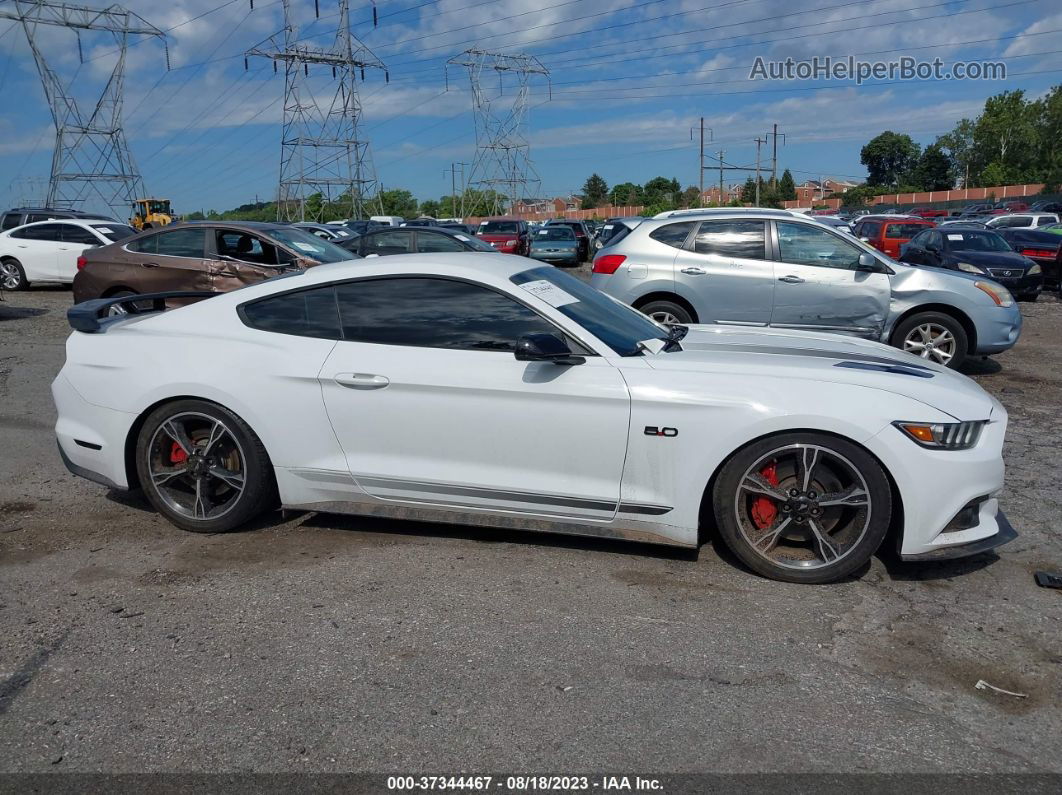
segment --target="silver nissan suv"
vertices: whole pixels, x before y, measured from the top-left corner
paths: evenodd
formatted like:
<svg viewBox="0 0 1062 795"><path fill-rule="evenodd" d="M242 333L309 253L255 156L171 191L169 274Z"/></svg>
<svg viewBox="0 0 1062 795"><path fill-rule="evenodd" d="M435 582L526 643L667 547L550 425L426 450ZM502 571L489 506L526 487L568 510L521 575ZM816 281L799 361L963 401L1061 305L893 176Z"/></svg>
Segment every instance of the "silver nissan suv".
<svg viewBox="0 0 1062 795"><path fill-rule="evenodd" d="M661 322L672 324L696 323L770 327L848 334L884 342L948 367L958 367L968 355L1001 353L1016 344L1023 323L1013 297L1004 287L982 276L897 262L852 236L802 215L784 210L730 208L666 213L622 227L595 256L591 284L598 289L637 308Z"/></svg>

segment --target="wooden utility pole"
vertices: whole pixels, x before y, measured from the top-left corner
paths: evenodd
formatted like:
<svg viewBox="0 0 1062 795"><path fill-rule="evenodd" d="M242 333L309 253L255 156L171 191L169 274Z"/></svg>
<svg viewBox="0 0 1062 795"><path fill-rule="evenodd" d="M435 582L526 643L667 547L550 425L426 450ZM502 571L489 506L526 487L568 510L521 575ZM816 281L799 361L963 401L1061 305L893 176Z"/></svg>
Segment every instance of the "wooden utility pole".
<svg viewBox="0 0 1062 795"><path fill-rule="evenodd" d="M725 151L721 149L718 153L719 163L719 203L721 207L723 204L724 174L724 159Z"/></svg>
<svg viewBox="0 0 1062 795"><path fill-rule="evenodd" d="M704 182L704 169L705 171L704 158L705 130L704 117L700 117L699 124L699 147L698 170L699 195L698 206L703 206ZM709 143L713 138L713 131L708 127L709 139ZM690 131L691 141L693 138L693 127Z"/></svg>
<svg viewBox="0 0 1062 795"><path fill-rule="evenodd" d="M755 182L755 206L760 207L760 184L761 180L760 175L760 150L761 144L767 143L767 139L761 139L757 137L755 140L757 146L756 161L756 167L755 171L756 175Z"/></svg>
<svg viewBox="0 0 1062 795"><path fill-rule="evenodd" d="M785 133L778 133L778 124L773 124L773 132L766 134L772 137L772 175L771 180L772 186L777 186L777 152L778 138L782 137L784 146L785 140Z"/></svg>

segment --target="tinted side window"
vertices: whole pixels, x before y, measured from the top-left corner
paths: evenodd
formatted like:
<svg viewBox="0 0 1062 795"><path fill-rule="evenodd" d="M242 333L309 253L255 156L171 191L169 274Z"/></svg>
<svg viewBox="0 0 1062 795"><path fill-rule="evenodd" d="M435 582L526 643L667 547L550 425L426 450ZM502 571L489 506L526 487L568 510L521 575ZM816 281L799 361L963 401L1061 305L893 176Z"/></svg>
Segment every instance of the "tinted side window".
<svg viewBox="0 0 1062 795"><path fill-rule="evenodd" d="M518 336L531 333L556 333L557 329L530 309L508 297L479 286L456 281L428 278L393 278L352 282L337 287L344 339L369 343L467 350L512 351Z"/></svg>
<svg viewBox="0 0 1062 795"><path fill-rule="evenodd" d="M885 237L888 239L909 239L926 229L925 225L906 223L890 223L886 225Z"/></svg>
<svg viewBox="0 0 1062 795"><path fill-rule="evenodd" d="M162 255L190 258L202 258L204 254L205 231L201 229L180 229L161 233L158 237L158 247L157 254Z"/></svg>
<svg viewBox="0 0 1062 795"><path fill-rule="evenodd" d="M21 213L8 213L4 215L2 223L2 230L10 229L20 225L21 221Z"/></svg>
<svg viewBox="0 0 1062 795"><path fill-rule="evenodd" d="M720 221L702 222L694 241L695 252L702 254L710 254L729 257L766 260L765 249L765 226L763 221Z"/></svg>
<svg viewBox="0 0 1062 795"><path fill-rule="evenodd" d="M28 214L25 221L28 224L50 220L56 216L46 214L34 213L36 214Z"/></svg>
<svg viewBox="0 0 1062 795"><path fill-rule="evenodd" d="M683 222L667 225L659 228L650 233L650 238L670 246L678 248L682 248L687 238L689 233L696 224L696 222Z"/></svg>
<svg viewBox="0 0 1062 795"><path fill-rule="evenodd" d="M1043 216L1036 219L1036 226L1044 226L1051 225L1057 222L1049 216Z"/></svg>
<svg viewBox="0 0 1062 795"><path fill-rule="evenodd" d="M143 238L140 238L129 243L127 247L130 251L154 254L158 252L158 248L159 234L154 234Z"/></svg>
<svg viewBox="0 0 1062 795"><path fill-rule="evenodd" d="M417 233L417 251L426 253L437 252L452 252L463 251L464 249L460 242L455 239L443 234L436 234L422 231Z"/></svg>
<svg viewBox="0 0 1062 795"><path fill-rule="evenodd" d="M62 227L62 233L63 241L85 245L101 245L99 239L90 231L82 227L71 224L64 224Z"/></svg>
<svg viewBox="0 0 1062 795"><path fill-rule="evenodd" d="M242 310L247 325L264 331L325 339L340 339L341 335L335 289L330 287L295 292L264 299L245 306Z"/></svg>
<svg viewBox="0 0 1062 795"><path fill-rule="evenodd" d="M412 251L412 232L404 230L384 231L369 235L364 238L361 252L363 256L371 254L386 255L408 253Z"/></svg>
<svg viewBox="0 0 1062 795"><path fill-rule="evenodd" d="M921 247L925 247L931 244L931 237L929 231L920 233L910 240L912 246Z"/></svg>
<svg viewBox="0 0 1062 795"><path fill-rule="evenodd" d="M881 222L865 222L860 225L860 229L857 235L859 237L865 237L871 240L875 239L879 236L881 229Z"/></svg>
<svg viewBox="0 0 1062 795"><path fill-rule="evenodd" d="M12 233L12 237L23 239L44 241L59 242L62 240L62 226L59 224L44 224L36 226L30 226Z"/></svg>
<svg viewBox="0 0 1062 795"><path fill-rule="evenodd" d="M785 263L847 269L853 269L858 261L860 250L829 231L798 223L776 222L777 227L780 258Z"/></svg>

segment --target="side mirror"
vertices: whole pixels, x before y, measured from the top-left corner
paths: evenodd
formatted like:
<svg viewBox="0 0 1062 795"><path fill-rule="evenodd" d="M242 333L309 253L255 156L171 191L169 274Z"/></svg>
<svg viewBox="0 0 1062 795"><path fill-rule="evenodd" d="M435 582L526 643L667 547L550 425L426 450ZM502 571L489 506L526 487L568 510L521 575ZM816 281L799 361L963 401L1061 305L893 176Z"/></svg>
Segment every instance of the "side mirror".
<svg viewBox="0 0 1062 795"><path fill-rule="evenodd" d="M862 272L871 272L875 273L883 271L875 258L868 253L863 252L859 255L856 267L856 270Z"/></svg>
<svg viewBox="0 0 1062 795"><path fill-rule="evenodd" d="M859 237L860 241L866 243L870 244L870 239L866 237Z"/></svg>
<svg viewBox="0 0 1062 795"><path fill-rule="evenodd" d="M585 363L585 357L574 355L565 341L555 334L543 333L523 335L517 339L514 354L515 358L520 361L549 361L563 365L575 365Z"/></svg>

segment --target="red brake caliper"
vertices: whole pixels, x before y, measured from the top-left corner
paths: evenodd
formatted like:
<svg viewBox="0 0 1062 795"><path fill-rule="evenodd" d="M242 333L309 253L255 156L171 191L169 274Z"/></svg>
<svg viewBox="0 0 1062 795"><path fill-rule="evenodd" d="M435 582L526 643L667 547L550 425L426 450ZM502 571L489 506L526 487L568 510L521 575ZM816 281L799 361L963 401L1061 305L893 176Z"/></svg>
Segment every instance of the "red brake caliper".
<svg viewBox="0 0 1062 795"><path fill-rule="evenodd" d="M173 442L170 455L171 463L177 465L187 461L188 455L177 442Z"/></svg>
<svg viewBox="0 0 1062 795"><path fill-rule="evenodd" d="M771 526L777 517L778 507L770 497L761 496L752 501L751 516L758 529L765 529ZM778 480L775 461L771 462L759 472L772 486L778 486Z"/></svg>

